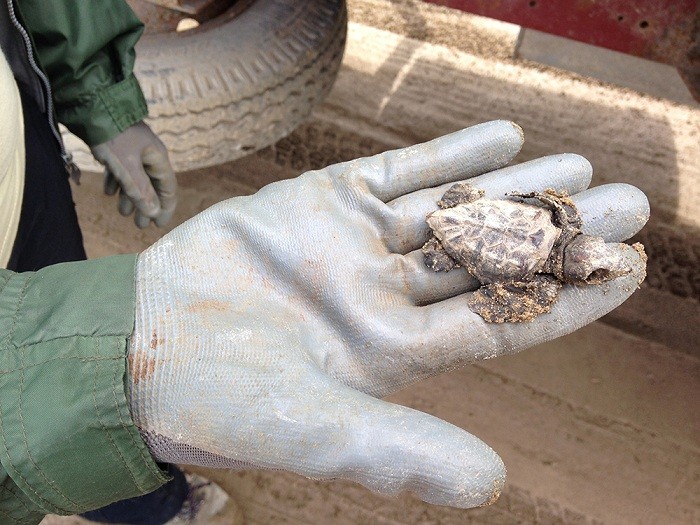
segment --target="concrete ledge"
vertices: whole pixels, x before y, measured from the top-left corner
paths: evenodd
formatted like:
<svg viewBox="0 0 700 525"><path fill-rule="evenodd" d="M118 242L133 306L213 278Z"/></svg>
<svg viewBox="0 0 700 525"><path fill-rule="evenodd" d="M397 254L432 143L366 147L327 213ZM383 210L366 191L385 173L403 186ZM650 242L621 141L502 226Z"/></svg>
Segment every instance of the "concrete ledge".
<svg viewBox="0 0 700 525"><path fill-rule="evenodd" d="M516 48L516 57L522 58L573 72L609 83L628 88L660 98L695 107L700 105L694 100L687 87L674 67L606 49L529 29L522 29Z"/></svg>

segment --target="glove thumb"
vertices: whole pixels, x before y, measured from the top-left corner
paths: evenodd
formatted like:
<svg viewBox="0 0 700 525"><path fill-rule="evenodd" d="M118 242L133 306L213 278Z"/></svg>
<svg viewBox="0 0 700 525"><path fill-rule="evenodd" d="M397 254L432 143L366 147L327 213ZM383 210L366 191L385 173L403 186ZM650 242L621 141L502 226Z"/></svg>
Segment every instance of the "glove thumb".
<svg viewBox="0 0 700 525"><path fill-rule="evenodd" d="M309 477L340 478L355 481L379 493L391 495L406 491L412 492L423 501L433 504L465 508L487 505L496 501L505 483L505 467L499 456L485 443L461 429L435 417L412 409L377 399L329 379L328 391L317 390L319 403L315 408L312 426L319 426L307 432L306 451L313 451L307 460L287 467ZM315 436L319 443L308 443L308 435Z"/></svg>
<svg viewBox="0 0 700 525"><path fill-rule="evenodd" d="M339 383L333 379L313 372L306 378L304 391L293 388L294 381L282 381L274 395L261 395L257 390L250 398L244 394L217 400L209 388L199 393L196 387L176 402L178 416L147 417L150 404L138 401L139 387L132 386L132 408L135 402L135 419L155 456L162 461L191 463L230 468L267 468L287 470L315 479L342 479L357 482L380 494L394 495L408 490L427 503L463 508L471 508L490 504L496 501L505 483L505 468L499 456L481 440L457 427L430 415L375 398ZM224 410L216 408L221 403L228 408Z"/></svg>

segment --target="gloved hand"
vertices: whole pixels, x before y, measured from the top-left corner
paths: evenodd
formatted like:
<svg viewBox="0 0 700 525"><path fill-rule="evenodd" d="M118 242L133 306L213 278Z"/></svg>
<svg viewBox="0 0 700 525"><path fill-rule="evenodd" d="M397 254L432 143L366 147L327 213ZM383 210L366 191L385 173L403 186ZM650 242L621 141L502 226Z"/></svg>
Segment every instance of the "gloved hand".
<svg viewBox="0 0 700 525"><path fill-rule="evenodd" d="M105 175L104 190L107 195L114 195L119 187L120 195L118 208L121 215L128 216L136 209L134 219L138 228L146 228L152 219L157 226L164 226L171 218L175 210L177 199L176 195L177 183L175 175L169 161L166 148L146 123L138 122L107 142L91 147L91 151L96 160L105 166Z"/></svg>
<svg viewBox="0 0 700 525"><path fill-rule="evenodd" d="M498 455L476 437L433 416L377 399L411 383L468 363L512 353L571 332L610 311L631 295L643 278L645 265L631 246L626 254L632 273L599 286L565 286L551 312L524 324L488 324L468 308L466 297L475 285L462 269L440 274L425 268L420 248L430 235L424 218L451 183L468 178L490 198L498 198L513 190L524 193L552 188L570 191L585 220L585 231L615 242L630 237L646 223L649 210L645 196L634 187L617 183L585 191L591 179L591 165L578 155L558 155L500 169L519 152L522 130L509 122L498 121L480 125L419 145L341 164L266 186L254 195L221 202L176 228L138 257L136 273L136 321L129 354L129 395L133 417L154 456L161 461L217 466L285 469L314 478L351 479L385 495L409 489L426 502L468 508L493 502L503 486L506 472Z"/></svg>

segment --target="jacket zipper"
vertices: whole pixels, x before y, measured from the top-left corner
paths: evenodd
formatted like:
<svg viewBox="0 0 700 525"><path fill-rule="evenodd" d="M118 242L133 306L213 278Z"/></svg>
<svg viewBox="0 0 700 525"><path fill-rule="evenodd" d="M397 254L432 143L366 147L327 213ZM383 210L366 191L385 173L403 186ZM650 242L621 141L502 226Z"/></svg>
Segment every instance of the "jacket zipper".
<svg viewBox="0 0 700 525"><path fill-rule="evenodd" d="M52 132L59 146L61 157L64 163L65 168L72 180L79 184L80 172L78 167L73 161L72 154L67 151L54 117L53 96L50 82L36 61L34 55L33 48L29 34L19 21L16 15L14 7L13 0L7 0L7 4L9 12L10 21L21 35L24 42L30 66L40 80L43 86L47 116Z"/></svg>

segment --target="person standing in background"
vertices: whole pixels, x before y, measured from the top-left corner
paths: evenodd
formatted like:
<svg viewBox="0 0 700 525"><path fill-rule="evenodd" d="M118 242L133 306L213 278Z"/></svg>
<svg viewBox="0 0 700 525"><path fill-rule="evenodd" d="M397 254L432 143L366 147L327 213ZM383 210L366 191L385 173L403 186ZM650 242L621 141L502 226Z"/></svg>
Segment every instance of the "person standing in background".
<svg viewBox="0 0 700 525"><path fill-rule="evenodd" d="M58 126L59 121L87 144L97 160L105 166L104 191L111 195L118 193L118 210L125 217L133 214L136 227L145 228L152 222L159 226L167 224L173 215L177 200L177 182L164 145L143 120L147 115L147 103L133 71L136 43L143 32L143 25L123 0L84 3L73 0L3 0L0 10L0 45L17 85L22 114L6 116L20 122L20 134L15 126L2 127L3 148L12 140L23 140L16 150L24 159L15 159L0 182L0 266L17 272L34 271L59 263L87 259L68 178L78 182L81 174L64 145ZM173 465L161 465L173 479L151 494L117 503L86 515L89 519L111 523L146 523L156 525L167 522L187 507L188 517L180 523L194 522L192 501L224 496L220 488L198 480L194 483L198 489L193 491L182 472ZM17 106L3 99L3 112Z"/></svg>
<svg viewBox="0 0 700 525"><path fill-rule="evenodd" d="M68 182L68 173L77 181L79 173L64 145L57 126L57 120L87 143L97 160L105 165L105 191L110 194L120 193L118 207L123 216L134 213L135 224L143 229L152 221L161 227L170 220L176 205L176 180L163 144L143 120L147 115L146 101L133 72L135 57L134 47L143 31L143 26L123 0L85 4L69 0L5 0L0 13L0 43L19 87L25 122L25 137L28 149L22 211L8 268L18 271L36 270L49 264L84 259L85 253Z"/></svg>

